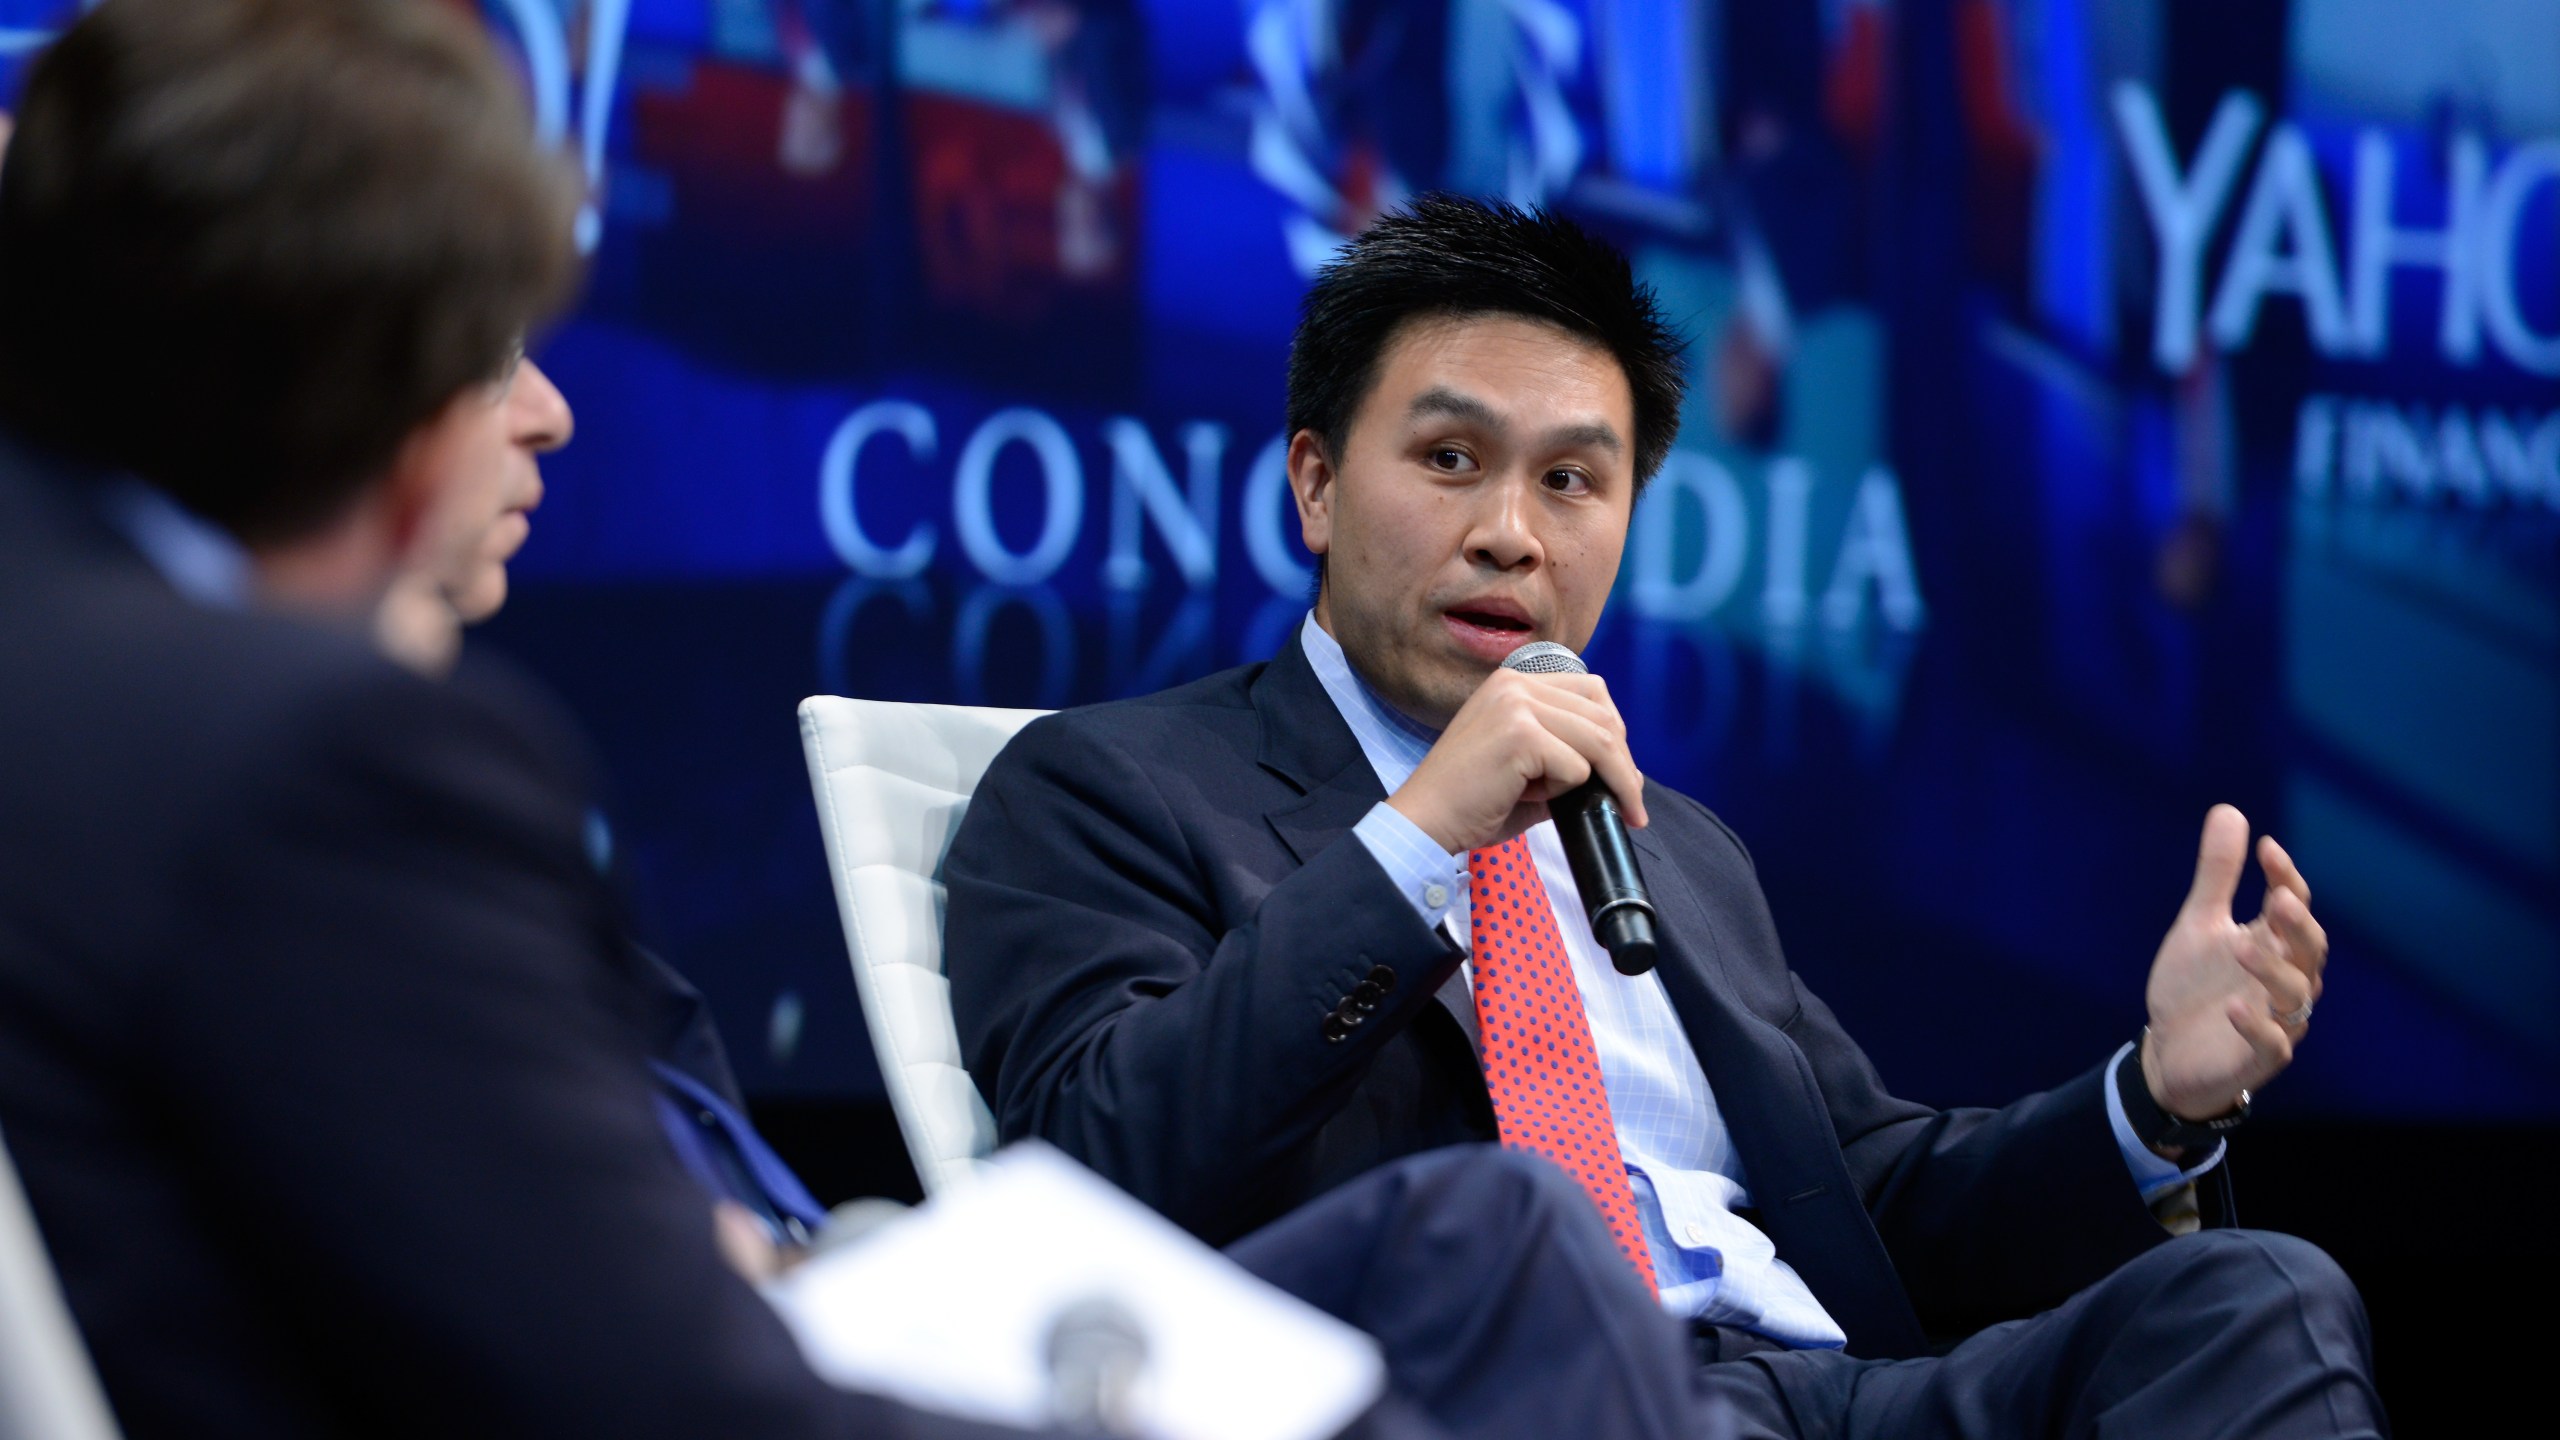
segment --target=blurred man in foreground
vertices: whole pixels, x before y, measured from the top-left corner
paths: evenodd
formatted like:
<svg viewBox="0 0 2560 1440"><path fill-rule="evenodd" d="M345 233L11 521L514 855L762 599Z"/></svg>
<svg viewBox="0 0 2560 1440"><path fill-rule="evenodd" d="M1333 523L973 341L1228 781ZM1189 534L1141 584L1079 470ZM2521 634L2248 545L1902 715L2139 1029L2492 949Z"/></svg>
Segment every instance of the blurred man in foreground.
<svg viewBox="0 0 2560 1440"><path fill-rule="evenodd" d="M446 680L461 660L462 630L495 617L511 593L507 566L524 545L545 490L539 458L567 444L576 427L570 403L538 363L516 348L478 421L492 441L477 448L478 465L455 473L422 521L412 557L388 587L372 625L383 654L425 677ZM770 1279L825 1221L825 1210L754 1128L706 1002L685 977L650 952L635 947L629 967L638 1032L654 1082L654 1110L682 1165L714 1198L721 1245L735 1267L752 1280ZM609 834L601 814L592 814L590 834Z"/></svg>
<svg viewBox="0 0 2560 1440"><path fill-rule="evenodd" d="M517 348L480 419L495 442L478 448L479 466L454 476L422 523L413 556L391 583L376 612L373 631L384 654L428 679L446 680L461 661L463 630L495 617L512 593L507 567L524 545L545 490L539 459L569 443L576 426L568 399L537 362ZM755 1128L706 1001L685 977L654 954L635 945L630 967L637 1032L653 1083L654 1111L682 1166L713 1200L720 1244L734 1268L751 1280L771 1279L790 1264L827 1221L824 1208ZM592 815L590 834L610 834L601 813Z"/></svg>
<svg viewBox="0 0 2560 1440"><path fill-rule="evenodd" d="M562 300L574 278L568 182L534 152L505 75L441 6L118 0L89 15L36 66L0 185L0 421L8 430L0 528L0 1122L122 1425L144 1435L910 1433L911 1417L819 1384L761 1301L720 1263L698 1195L675 1170L632 1082L609 898L580 865L574 746L554 716L521 694L430 685L374 656L363 625L458 477L487 472L509 443L489 422L514 341Z"/></svg>
<svg viewBox="0 0 2560 1440"><path fill-rule="evenodd" d="M970 1436L996 1431L826 1387L714 1246L708 1199L679 1169L651 1109L633 958L608 891L586 860L577 744L540 700L494 675L434 683L376 652L384 601L402 578L427 576L456 622L568 416L538 405L518 345L572 284L572 189L537 154L505 73L445 8L396 0L110 0L37 62L0 190L0 1124L123 1428L131 1435ZM1238 1244L1241 1264L1379 1336L1393 1377L1370 1433L1698 1435L1705 1413L1678 1350L1560 1176L1527 1161L1464 1151L1414 1164Z"/></svg>

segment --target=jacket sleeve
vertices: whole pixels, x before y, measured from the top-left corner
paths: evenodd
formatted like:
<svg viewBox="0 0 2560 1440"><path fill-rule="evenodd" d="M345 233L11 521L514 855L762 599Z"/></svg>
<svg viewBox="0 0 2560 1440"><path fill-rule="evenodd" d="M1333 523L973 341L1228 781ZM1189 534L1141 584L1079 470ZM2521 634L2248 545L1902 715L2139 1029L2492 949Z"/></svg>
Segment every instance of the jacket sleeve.
<svg viewBox="0 0 2560 1440"><path fill-rule="evenodd" d="M443 689L379 677L342 684L248 765L188 867L200 932L144 1004L181 1135L232 1254L264 1257L248 1278L314 1360L310 1367L361 1433L533 1436L966 1436L993 1432L830 1389L806 1368L779 1320L717 1257L706 1200L679 1172L651 1114L619 926L579 846L580 801L523 715Z"/></svg>
<svg viewBox="0 0 2560 1440"><path fill-rule="evenodd" d="M1790 975L1803 1007L1786 1030L1811 1061L1853 1177L1926 1327L1934 1334L1956 1333L2048 1309L2170 1235L2143 1200L2116 1143L2104 1104L2105 1066L2002 1107L1935 1110L1889 1096L1868 1058L1845 1033L1828 1006Z"/></svg>
<svg viewBox="0 0 2560 1440"><path fill-rule="evenodd" d="M944 864L949 900L945 959L963 1056L1007 1139L1042 1137L1211 1242L1226 1242L1262 1218L1290 1160L1344 1104L1387 1040L1424 1008L1460 959L1454 944L1423 922L1357 838L1347 833L1263 893L1238 924L1220 918L1218 886L1252 882L1214 874L1140 759L1073 712L1034 723L1012 742L982 783ZM1328 1039L1327 1019L1381 968L1390 979L1371 1012L1341 1040Z"/></svg>
<svg viewBox="0 0 2560 1440"><path fill-rule="evenodd" d="M1849 1175L1926 1330L1942 1336L2048 1309L2169 1235L2143 1200L2116 1143L2104 1106L2103 1067L1998 1109L1938 1109L1895 1097L1827 1004L1788 967L1747 849L1723 822L1687 797L1666 797L1665 805L1686 806L1711 829L1696 845L1700 895L1735 939L1727 954L1764 957L1730 978L1752 1008L1779 1027L1807 1060Z"/></svg>

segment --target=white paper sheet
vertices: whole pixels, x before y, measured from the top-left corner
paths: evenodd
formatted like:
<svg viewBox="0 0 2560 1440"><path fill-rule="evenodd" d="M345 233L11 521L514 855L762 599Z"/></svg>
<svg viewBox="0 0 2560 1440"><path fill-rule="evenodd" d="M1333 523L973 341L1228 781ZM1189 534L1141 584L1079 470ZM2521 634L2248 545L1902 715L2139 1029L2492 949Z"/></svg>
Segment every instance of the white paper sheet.
<svg viewBox="0 0 2560 1440"><path fill-rule="evenodd" d="M1116 1304L1141 1333L1147 1355L1132 1407L1139 1432L1153 1440L1319 1440L1340 1430L1383 1393L1385 1364L1370 1337L1263 1283L1050 1147L1023 1143L1001 1153L976 1181L942 1194L844 1250L824 1252L765 1290L817 1372L839 1386L889 1395L925 1409L1022 1426L1051 1418L1050 1332L1058 1316L1082 1301Z"/></svg>

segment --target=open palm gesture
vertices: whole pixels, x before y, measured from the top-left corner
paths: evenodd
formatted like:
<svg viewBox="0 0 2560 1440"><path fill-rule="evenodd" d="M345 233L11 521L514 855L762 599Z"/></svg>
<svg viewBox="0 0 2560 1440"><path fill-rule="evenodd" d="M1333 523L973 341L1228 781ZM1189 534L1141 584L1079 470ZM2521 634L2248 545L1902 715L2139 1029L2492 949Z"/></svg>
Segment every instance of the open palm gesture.
<svg viewBox="0 0 2560 1440"><path fill-rule="evenodd" d="M2258 1088L2289 1065L2321 991L2328 939L2310 909L2310 889L2286 851L2269 835L2258 840L2257 857L2268 884L2260 916L2245 924L2236 921L2231 908L2250 847L2247 819L2231 805L2217 805L2206 817L2193 887L2156 955L2145 993L2151 1029L2141 1057L2145 1080L2161 1108L2185 1119L2201 1120L2232 1111L2244 1091Z"/></svg>

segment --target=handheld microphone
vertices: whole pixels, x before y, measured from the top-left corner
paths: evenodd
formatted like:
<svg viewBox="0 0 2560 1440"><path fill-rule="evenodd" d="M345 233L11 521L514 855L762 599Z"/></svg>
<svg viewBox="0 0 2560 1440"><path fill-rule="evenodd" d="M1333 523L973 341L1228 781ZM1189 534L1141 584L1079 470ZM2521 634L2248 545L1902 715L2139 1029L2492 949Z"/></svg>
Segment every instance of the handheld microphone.
<svg viewBox="0 0 2560 1440"><path fill-rule="evenodd" d="M1594 937L1610 955L1616 970L1634 977L1652 970L1657 958L1656 912L1642 877L1617 800L1596 772L1588 781L1549 800L1548 808L1558 830L1573 878L1588 911ZM1571 649L1553 641L1533 641L1514 650L1502 663L1502 668L1534 674L1588 674L1588 668Z"/></svg>

